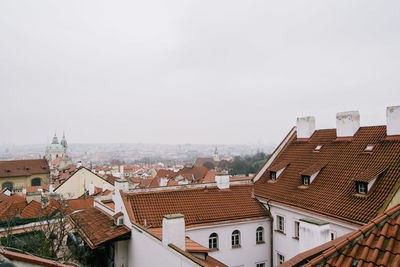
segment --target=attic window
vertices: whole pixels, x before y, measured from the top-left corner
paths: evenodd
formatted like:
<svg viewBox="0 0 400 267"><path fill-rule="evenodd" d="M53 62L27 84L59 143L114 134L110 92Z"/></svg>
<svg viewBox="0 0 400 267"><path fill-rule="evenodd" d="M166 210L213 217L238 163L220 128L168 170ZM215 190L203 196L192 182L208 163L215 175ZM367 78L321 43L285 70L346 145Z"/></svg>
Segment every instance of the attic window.
<svg viewBox="0 0 400 267"><path fill-rule="evenodd" d="M316 151L320 151L320 150L322 147L322 145L318 145L313 149Z"/></svg>
<svg viewBox="0 0 400 267"><path fill-rule="evenodd" d="M272 180L276 180L276 172L274 171L270 171L270 179Z"/></svg>
<svg viewBox="0 0 400 267"><path fill-rule="evenodd" d="M372 152L373 148L374 150L374 145L370 144L368 145L367 145L364 151L367 152Z"/></svg>
<svg viewBox="0 0 400 267"><path fill-rule="evenodd" d="M301 176L302 180L302 184L305 185L309 185L310 183L310 176L306 175L303 175Z"/></svg>
<svg viewBox="0 0 400 267"><path fill-rule="evenodd" d="M368 183L366 182L357 182L356 184L357 188L355 189L357 189L357 193L362 194L366 194L368 191Z"/></svg>

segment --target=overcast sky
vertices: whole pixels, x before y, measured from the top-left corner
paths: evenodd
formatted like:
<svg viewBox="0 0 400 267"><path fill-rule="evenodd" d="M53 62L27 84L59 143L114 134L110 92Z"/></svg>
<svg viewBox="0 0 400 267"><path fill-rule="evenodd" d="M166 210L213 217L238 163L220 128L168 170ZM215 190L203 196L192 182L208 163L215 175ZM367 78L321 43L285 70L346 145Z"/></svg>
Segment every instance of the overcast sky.
<svg viewBox="0 0 400 267"><path fill-rule="evenodd" d="M76 1L27 1L1 0L0 6L0 144L26 144L45 143L56 131L60 136L65 129L69 143L115 143L119 142L240 144L255 143L274 144L280 141L295 123L297 116L316 116L317 128L335 128L335 113L343 111L360 110L362 125L386 125L386 106L400 105L400 1L347 1L298 1L206 0Z"/></svg>

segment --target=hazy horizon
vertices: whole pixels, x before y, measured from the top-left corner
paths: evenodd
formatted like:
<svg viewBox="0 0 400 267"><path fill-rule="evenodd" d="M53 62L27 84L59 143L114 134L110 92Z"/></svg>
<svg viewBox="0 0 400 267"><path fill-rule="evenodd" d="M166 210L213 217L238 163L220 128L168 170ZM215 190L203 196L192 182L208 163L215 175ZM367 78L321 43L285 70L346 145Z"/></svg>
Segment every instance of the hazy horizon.
<svg viewBox="0 0 400 267"><path fill-rule="evenodd" d="M64 130L69 143L86 143L235 144L278 144L295 124L297 116L315 116L317 128L335 128L335 113L359 109L362 126L386 124L386 106L400 105L400 1L394 1L257 1L184 1L180 0L120 1L19 1L5 0L0 2L0 117L1 124L0 144L48 144L56 131L60 139Z"/></svg>

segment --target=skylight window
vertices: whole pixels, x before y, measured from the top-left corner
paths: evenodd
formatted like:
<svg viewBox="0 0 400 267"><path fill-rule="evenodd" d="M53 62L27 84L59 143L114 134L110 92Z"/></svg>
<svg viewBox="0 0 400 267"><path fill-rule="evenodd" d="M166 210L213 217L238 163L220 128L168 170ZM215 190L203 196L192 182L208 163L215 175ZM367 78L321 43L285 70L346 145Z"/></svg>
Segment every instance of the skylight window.
<svg viewBox="0 0 400 267"><path fill-rule="evenodd" d="M372 144L368 145L367 145L365 149L366 152L370 152L374 149L374 145L370 145Z"/></svg>
<svg viewBox="0 0 400 267"><path fill-rule="evenodd" d="M315 151L319 151L322 147L322 145L317 145L314 149Z"/></svg>

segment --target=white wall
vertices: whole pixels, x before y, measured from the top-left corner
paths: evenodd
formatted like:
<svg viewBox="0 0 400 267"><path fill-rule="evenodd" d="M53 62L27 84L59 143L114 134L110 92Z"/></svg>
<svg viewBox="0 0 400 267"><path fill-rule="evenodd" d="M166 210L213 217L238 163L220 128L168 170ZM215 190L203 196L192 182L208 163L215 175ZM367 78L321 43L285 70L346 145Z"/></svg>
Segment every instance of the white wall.
<svg viewBox="0 0 400 267"><path fill-rule="evenodd" d="M161 241L151 236L147 233L139 229L133 227L131 235L131 239L129 241L129 267L151 267L155 266L172 267L178 267L200 266L192 261L183 256L170 247L163 245Z"/></svg>
<svg viewBox="0 0 400 267"><path fill-rule="evenodd" d="M128 254L129 244L129 240L122 240L124 241L119 241L115 242L115 246L114 265L116 267L127 267L128 265Z"/></svg>
<svg viewBox="0 0 400 267"><path fill-rule="evenodd" d="M354 225L311 213L305 211L299 210L276 203L270 203L271 209L271 214L274 220L273 225L274 232L273 234L274 266L277 266L277 253L278 253L284 256L286 261L300 253L300 241L294 238L295 236L295 221L300 221L301 218L314 218L328 222L329 224L330 231L334 233L336 237L338 237L353 231L359 228L358 226ZM285 235L275 231L278 227L277 227L277 215L283 216L285 219ZM265 201L259 200L264 203L267 208ZM311 249L312 247L307 248Z"/></svg>
<svg viewBox="0 0 400 267"><path fill-rule="evenodd" d="M218 233L218 251L211 252L209 255L230 266L236 266L255 267L256 263L265 262L267 267L270 261L269 259L270 247L269 239L270 221L265 219L254 221L246 221L244 222L205 226L203 227L190 228L186 230L186 236L187 236L194 241L208 248L208 242L209 236L213 233ZM241 234L241 248L232 248L231 243L231 238L233 230L239 230ZM261 244L256 244L256 229L261 225L264 229L264 239L265 243Z"/></svg>

